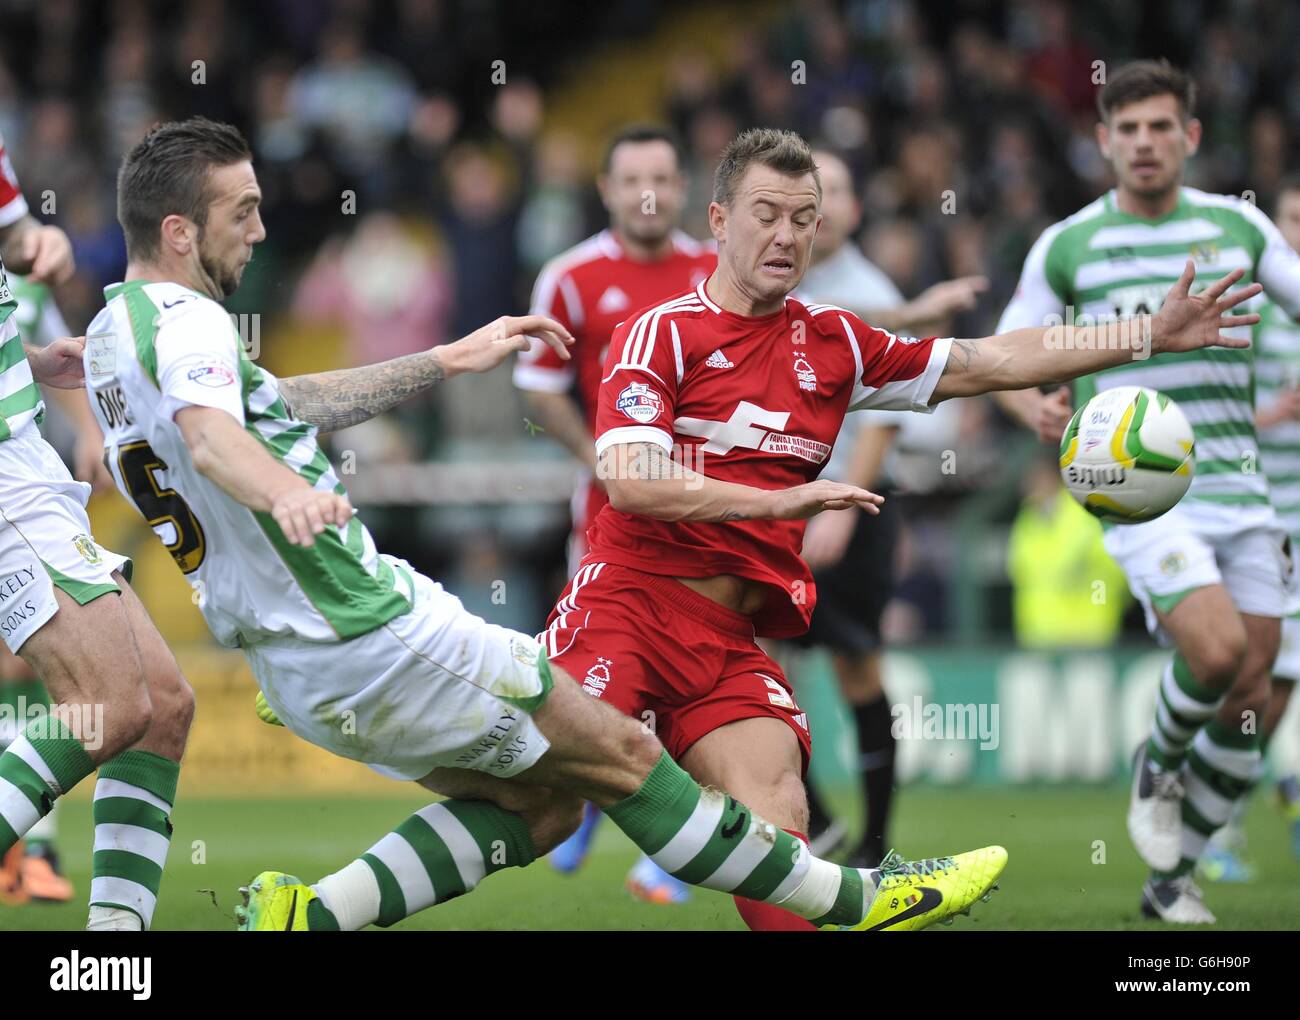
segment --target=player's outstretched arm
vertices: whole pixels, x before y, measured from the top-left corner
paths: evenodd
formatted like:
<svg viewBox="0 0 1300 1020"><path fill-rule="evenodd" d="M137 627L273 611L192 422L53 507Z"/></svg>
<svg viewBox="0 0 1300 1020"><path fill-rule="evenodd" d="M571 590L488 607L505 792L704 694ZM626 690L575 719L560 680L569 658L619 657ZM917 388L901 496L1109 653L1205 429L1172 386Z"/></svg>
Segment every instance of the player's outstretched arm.
<svg viewBox="0 0 1300 1020"><path fill-rule="evenodd" d="M300 476L279 462L231 414L216 408L193 405L178 410L175 417L196 469L241 504L254 511L270 513L291 544L309 547L314 544L314 536L322 533L328 524L343 526L350 520L353 510L346 496L327 491L315 490Z"/></svg>
<svg viewBox="0 0 1300 1020"><path fill-rule="evenodd" d="M1258 313L1234 314L1231 309L1262 291L1258 283L1229 293L1227 289L1244 275L1237 269L1194 296L1188 292L1196 271L1190 260L1157 314L1090 326L1059 325L1021 329L980 340L955 340L931 402L950 398L1062 382L1134 360L1143 360L1155 354L1189 351L1213 345L1235 348L1249 347L1249 341L1223 335L1221 330L1258 323Z"/></svg>
<svg viewBox="0 0 1300 1020"><path fill-rule="evenodd" d="M883 498L867 490L825 479L787 489L767 490L711 478L675 461L665 449L652 443L615 444L600 454L596 476L603 481L615 510L668 521L723 522L762 519L807 519L825 510L840 510L857 505L875 514Z"/></svg>
<svg viewBox="0 0 1300 1020"><path fill-rule="evenodd" d="M370 366L291 377L280 381L280 389L295 416L325 432L337 431L362 423L449 378L466 372L481 373L496 367L513 352L529 349L531 336L542 339L567 359L573 338L561 324L543 316L531 315L519 317L503 316L455 342Z"/></svg>

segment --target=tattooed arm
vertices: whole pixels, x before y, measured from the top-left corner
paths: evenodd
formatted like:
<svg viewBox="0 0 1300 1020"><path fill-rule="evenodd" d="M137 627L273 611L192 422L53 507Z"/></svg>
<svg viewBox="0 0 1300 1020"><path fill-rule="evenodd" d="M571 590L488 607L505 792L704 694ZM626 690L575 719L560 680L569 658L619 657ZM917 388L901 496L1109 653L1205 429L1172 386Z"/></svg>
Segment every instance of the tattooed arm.
<svg viewBox="0 0 1300 1020"><path fill-rule="evenodd" d="M856 504L875 514L883 498L858 487L822 480L782 490L767 490L711 478L673 459L667 451L652 443L640 442L610 446L600 455L596 476L604 481L614 510L670 521L721 522L760 519L806 519L825 510L846 509Z"/></svg>
<svg viewBox="0 0 1300 1020"><path fill-rule="evenodd" d="M366 421L444 380L447 374L441 362L439 347L373 365L288 378L280 381L280 389L294 417L317 427L322 433L335 432Z"/></svg>
<svg viewBox="0 0 1300 1020"><path fill-rule="evenodd" d="M528 349L531 334L545 341L567 359L567 347L574 340L563 326L544 316L532 316L502 317L455 342L371 366L292 377L280 381L280 389L294 416L317 427L322 432L337 431L364 422L446 379L465 372L480 373L496 367L512 352Z"/></svg>
<svg viewBox="0 0 1300 1020"><path fill-rule="evenodd" d="M1232 309L1263 290L1258 283L1224 294L1243 275L1242 270L1235 270L1192 297L1188 291L1196 272L1190 260L1157 314L1090 326L1057 325L1016 330L981 340L953 340L946 366L931 399L931 404L947 398L1019 389L1065 381L1159 353L1189 351L1209 346L1249 348L1249 341L1225 336L1221 330L1258 323L1258 314L1233 314Z"/></svg>

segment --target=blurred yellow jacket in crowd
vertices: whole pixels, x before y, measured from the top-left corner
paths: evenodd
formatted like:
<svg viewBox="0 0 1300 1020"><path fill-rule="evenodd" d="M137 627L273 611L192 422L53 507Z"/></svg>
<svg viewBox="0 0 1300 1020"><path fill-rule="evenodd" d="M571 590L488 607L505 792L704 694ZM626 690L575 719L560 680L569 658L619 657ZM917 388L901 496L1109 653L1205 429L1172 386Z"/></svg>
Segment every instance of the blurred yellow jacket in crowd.
<svg viewBox="0 0 1300 1020"><path fill-rule="evenodd" d="M1012 524L1008 552L1008 571L1012 582L1014 626L1018 644L1035 648L1087 648L1107 646L1117 638L1129 594L1123 573L1103 548L1101 526L1058 483L1052 492L1030 492Z"/></svg>

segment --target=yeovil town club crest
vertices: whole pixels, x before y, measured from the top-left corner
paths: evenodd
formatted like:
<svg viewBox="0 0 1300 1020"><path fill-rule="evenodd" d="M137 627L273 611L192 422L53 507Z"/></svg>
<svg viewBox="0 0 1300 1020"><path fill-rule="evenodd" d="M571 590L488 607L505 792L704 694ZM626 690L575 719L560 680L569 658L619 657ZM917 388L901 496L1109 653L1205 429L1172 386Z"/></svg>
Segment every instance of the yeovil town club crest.
<svg viewBox="0 0 1300 1020"><path fill-rule="evenodd" d="M81 534L74 537L73 543L79 554L91 565L99 565L102 561L100 552L93 539L89 535Z"/></svg>

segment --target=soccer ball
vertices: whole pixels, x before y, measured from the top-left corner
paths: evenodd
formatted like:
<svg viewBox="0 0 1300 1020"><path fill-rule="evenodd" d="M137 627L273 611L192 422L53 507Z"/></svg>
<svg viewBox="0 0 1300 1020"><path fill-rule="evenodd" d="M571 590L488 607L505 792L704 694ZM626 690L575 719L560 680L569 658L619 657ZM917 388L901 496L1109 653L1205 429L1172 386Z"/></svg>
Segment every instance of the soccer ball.
<svg viewBox="0 0 1300 1020"><path fill-rule="evenodd" d="M1178 405L1162 393L1144 387L1122 386L1100 392L1076 411L1061 440L1059 463L1065 485L1077 501L1096 518L1117 523L1134 523L1152 520L1170 510L1187 491L1194 473L1194 432Z"/></svg>

